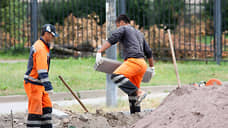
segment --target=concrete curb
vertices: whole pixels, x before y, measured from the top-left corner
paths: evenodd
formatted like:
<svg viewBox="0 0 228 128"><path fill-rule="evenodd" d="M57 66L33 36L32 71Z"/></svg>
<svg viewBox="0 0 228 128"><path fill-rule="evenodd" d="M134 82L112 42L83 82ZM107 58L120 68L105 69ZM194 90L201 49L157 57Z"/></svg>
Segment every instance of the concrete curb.
<svg viewBox="0 0 228 128"><path fill-rule="evenodd" d="M80 99L86 99L90 98L105 97L106 95L106 91L104 90L91 90L87 91L83 91L75 92L75 94L77 94ZM142 87L142 89L149 93L160 93L169 92L176 88L178 86L172 85L168 86L150 86ZM5 102L14 102L27 101L27 96L25 95L14 95L10 96L0 96L0 103ZM54 101L57 101L70 100L74 99L70 92L61 92L57 93L53 93L55 94L51 95L51 99ZM121 96L122 96L126 95L119 89L118 91L118 95Z"/></svg>

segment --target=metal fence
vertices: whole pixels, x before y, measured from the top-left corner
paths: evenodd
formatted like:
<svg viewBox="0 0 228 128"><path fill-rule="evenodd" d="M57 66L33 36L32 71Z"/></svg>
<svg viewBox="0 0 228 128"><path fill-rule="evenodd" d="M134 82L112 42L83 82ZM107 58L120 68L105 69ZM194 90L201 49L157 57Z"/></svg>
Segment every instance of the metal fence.
<svg viewBox="0 0 228 128"><path fill-rule="evenodd" d="M146 40L150 45L153 51L154 58L158 60L171 60L171 53L168 41L168 35L164 30L164 25L169 26L174 44L177 59L182 60L191 60L214 61L228 61L227 25L228 21L228 2L225 0L117 0L117 15L125 13L130 17L132 25L144 32ZM60 36L54 42L56 50L55 54L64 55L77 56L79 53L74 51L96 52L94 51L102 45L102 40L106 39L105 0L22 0L0 0L0 49L6 51L10 49L28 49L34 41L40 36L40 29L43 24L50 23L55 25ZM61 52L57 52L60 47Z"/></svg>

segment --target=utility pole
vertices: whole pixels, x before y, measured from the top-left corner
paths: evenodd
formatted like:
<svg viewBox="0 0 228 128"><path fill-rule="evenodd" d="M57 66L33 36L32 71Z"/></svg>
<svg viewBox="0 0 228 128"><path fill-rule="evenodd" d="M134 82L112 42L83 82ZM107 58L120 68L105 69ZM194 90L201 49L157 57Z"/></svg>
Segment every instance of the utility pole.
<svg viewBox="0 0 228 128"><path fill-rule="evenodd" d="M126 14L126 0L118 0L118 10L119 14ZM123 50L123 45L121 44L119 44L119 56L123 59L124 59Z"/></svg>
<svg viewBox="0 0 228 128"><path fill-rule="evenodd" d="M38 19L37 21L38 18L37 13L38 8L38 4L37 0L32 0L30 4L31 4L31 15L32 13L31 18L31 45L33 45L33 44L38 38L38 32L37 27L38 29L38 22L37 24Z"/></svg>
<svg viewBox="0 0 228 128"><path fill-rule="evenodd" d="M216 61L219 66L220 64L222 54L221 41L221 0L214 0L215 3L214 8L215 9L214 14L215 12L214 17L215 15L214 19L215 23L214 21L215 31L215 42L216 46L215 44L216 48Z"/></svg>
<svg viewBox="0 0 228 128"><path fill-rule="evenodd" d="M110 36L112 31L117 27L115 27L116 13L116 0L106 0L106 39ZM106 104L107 106L111 106L113 107L117 105L117 88L115 84L111 81L111 74L106 74ZM108 49L106 51L107 58L114 59L116 60L117 58L117 47L115 44Z"/></svg>

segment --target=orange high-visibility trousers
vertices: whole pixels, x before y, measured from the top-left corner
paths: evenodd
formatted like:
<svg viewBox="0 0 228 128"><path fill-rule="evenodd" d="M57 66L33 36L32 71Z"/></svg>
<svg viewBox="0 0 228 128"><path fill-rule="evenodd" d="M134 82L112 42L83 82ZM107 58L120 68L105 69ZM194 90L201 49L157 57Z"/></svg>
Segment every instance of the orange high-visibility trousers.
<svg viewBox="0 0 228 128"><path fill-rule="evenodd" d="M146 71L147 67L147 65L144 59L145 58L128 58L128 59L124 61L124 63L119 66L114 72L114 74L119 74L123 75L127 78L138 88L140 88L140 84Z"/></svg>
<svg viewBox="0 0 228 128"><path fill-rule="evenodd" d="M28 112L29 114L33 114L42 115L43 113L43 108L48 108L46 107L52 108L52 104L48 94L45 90L44 86L32 84L28 82L25 82L24 80L24 88L26 92L28 99Z"/></svg>

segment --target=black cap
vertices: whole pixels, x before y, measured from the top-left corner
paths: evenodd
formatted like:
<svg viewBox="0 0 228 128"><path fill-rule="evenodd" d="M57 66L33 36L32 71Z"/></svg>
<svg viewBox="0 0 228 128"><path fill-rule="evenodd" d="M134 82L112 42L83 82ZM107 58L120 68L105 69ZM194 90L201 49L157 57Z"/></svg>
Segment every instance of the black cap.
<svg viewBox="0 0 228 128"><path fill-rule="evenodd" d="M47 32L51 33L54 37L58 37L59 36L56 32L55 26L51 24L46 24L42 26L42 32Z"/></svg>

